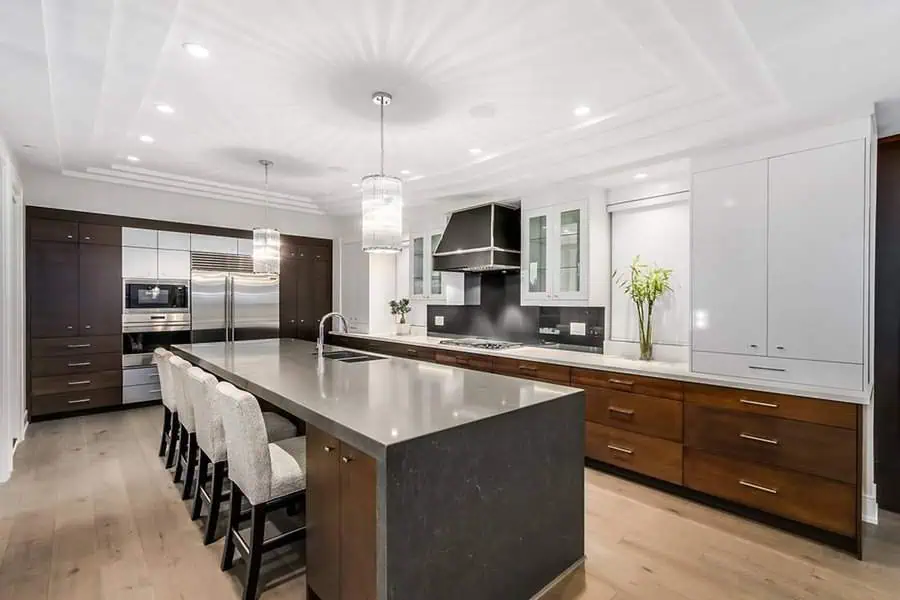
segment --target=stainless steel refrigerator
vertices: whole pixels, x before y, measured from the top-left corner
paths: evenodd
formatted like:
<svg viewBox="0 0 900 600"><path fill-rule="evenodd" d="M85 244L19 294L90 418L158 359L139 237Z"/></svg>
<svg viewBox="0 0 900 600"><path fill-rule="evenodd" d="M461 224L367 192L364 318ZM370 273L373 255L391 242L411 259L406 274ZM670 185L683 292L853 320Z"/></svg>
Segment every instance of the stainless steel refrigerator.
<svg viewBox="0 0 900 600"><path fill-rule="evenodd" d="M195 271L191 275L191 339L193 343L220 341L234 341L273 338L279 337L279 277L275 275L261 275L231 272Z"/></svg>

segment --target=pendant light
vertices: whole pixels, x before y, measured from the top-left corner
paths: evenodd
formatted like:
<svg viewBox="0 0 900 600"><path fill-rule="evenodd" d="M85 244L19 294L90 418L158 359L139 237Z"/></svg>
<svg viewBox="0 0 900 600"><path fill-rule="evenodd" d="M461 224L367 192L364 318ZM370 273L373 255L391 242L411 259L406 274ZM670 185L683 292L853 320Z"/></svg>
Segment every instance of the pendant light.
<svg viewBox="0 0 900 600"><path fill-rule="evenodd" d="M259 227L253 229L253 268L255 273L280 274L280 234L278 230L273 228ZM269 178L269 169L275 164L269 160L263 159L258 162L264 167L265 175L265 213L264 224L269 223L269 200L268 196Z"/></svg>
<svg viewBox="0 0 900 600"><path fill-rule="evenodd" d="M365 252L374 253L395 253L401 251L402 233L402 214L403 204L401 179L384 174L384 107L391 103L392 95L386 92L375 92L372 97L373 102L380 107L380 119L381 161L379 174L369 175L361 179L362 203L362 247Z"/></svg>

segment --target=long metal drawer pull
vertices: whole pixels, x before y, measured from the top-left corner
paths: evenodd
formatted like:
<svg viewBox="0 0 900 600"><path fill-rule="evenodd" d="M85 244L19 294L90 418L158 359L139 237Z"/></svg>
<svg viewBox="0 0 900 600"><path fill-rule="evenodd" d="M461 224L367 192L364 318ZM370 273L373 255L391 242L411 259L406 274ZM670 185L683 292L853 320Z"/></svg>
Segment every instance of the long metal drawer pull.
<svg viewBox="0 0 900 600"><path fill-rule="evenodd" d="M745 487L761 491L772 494L777 494L778 490L774 488L765 487L745 480L739 480L739 484Z"/></svg>
<svg viewBox="0 0 900 600"><path fill-rule="evenodd" d="M149 393L157 393L161 392L161 388L157 388L155 389L149 390Z"/></svg>
<svg viewBox="0 0 900 600"><path fill-rule="evenodd" d="M82 362L68 363L67 367L77 367L90 366L92 363L89 361L85 361L87 362Z"/></svg>
<svg viewBox="0 0 900 600"><path fill-rule="evenodd" d="M779 440L777 439L758 436L747 433L740 433L739 436L740 438L752 441L764 443L772 445L779 445Z"/></svg>
<svg viewBox="0 0 900 600"><path fill-rule="evenodd" d="M630 455L632 455L634 451L631 449L619 446L612 444L608 444L607 447L608 449Z"/></svg>
<svg viewBox="0 0 900 600"><path fill-rule="evenodd" d="M620 414L628 416L633 416L635 411L633 409L629 409L613 406L609 406L608 409L609 412Z"/></svg>
<svg viewBox="0 0 900 600"><path fill-rule="evenodd" d="M86 385L91 383L91 380L81 380L79 381L71 381L66 384L70 386L82 385Z"/></svg>
<svg viewBox="0 0 900 600"><path fill-rule="evenodd" d="M618 379L616 378L609 378L608 381L609 383L613 384L629 386L633 386L634 385L634 381Z"/></svg>
<svg viewBox="0 0 900 600"><path fill-rule="evenodd" d="M740 398L739 402L743 404L762 407L771 408L779 408L779 405L777 403L773 403L758 401L751 400L744 398Z"/></svg>
<svg viewBox="0 0 900 600"><path fill-rule="evenodd" d="M78 404L87 403L91 401L91 398L83 398L81 399L74 400L70 400L69 399L68 404Z"/></svg>
<svg viewBox="0 0 900 600"><path fill-rule="evenodd" d="M84 344L69 344L68 343L67 348L72 349L83 348L87 348L91 347L91 343L86 343Z"/></svg>
<svg viewBox="0 0 900 600"><path fill-rule="evenodd" d="M784 368L778 368L758 366L753 366L751 365L747 368L754 370L760 370L776 372L785 372L788 370Z"/></svg>
<svg viewBox="0 0 900 600"><path fill-rule="evenodd" d="M539 370L536 367L527 365L520 365L517 367L521 370L530 371L535 371Z"/></svg>

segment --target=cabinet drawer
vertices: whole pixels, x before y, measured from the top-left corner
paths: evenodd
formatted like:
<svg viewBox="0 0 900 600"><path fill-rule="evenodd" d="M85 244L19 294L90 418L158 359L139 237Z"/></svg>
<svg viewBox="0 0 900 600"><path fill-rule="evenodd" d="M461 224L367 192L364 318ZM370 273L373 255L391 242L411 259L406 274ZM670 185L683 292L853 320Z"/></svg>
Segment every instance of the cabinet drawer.
<svg viewBox="0 0 900 600"><path fill-rule="evenodd" d="M862 364L836 363L794 359L788 359L702 352L692 352L692 371L697 372L746 378L767 380L821 387L855 390L863 389L864 371Z"/></svg>
<svg viewBox="0 0 900 600"><path fill-rule="evenodd" d="M122 354L118 353L93 354L74 357L48 357L34 358L31 363L31 376L67 375L75 373L83 373L116 369L121 368L122 360Z"/></svg>
<svg viewBox="0 0 900 600"><path fill-rule="evenodd" d="M121 387L122 379L122 370L109 370L97 372L55 376L37 377L32 377L32 394L36 396L76 391L101 389L109 387Z"/></svg>
<svg viewBox="0 0 900 600"><path fill-rule="evenodd" d="M122 240L122 230L120 226L103 225L84 223L80 223L78 227L78 238L81 243L109 245L114 246L121 246Z"/></svg>
<svg viewBox="0 0 900 600"><path fill-rule="evenodd" d="M162 397L160 384L158 382L150 384L142 385L123 386L122 391L122 403L127 404L144 402L161 400Z"/></svg>
<svg viewBox="0 0 900 600"><path fill-rule="evenodd" d="M555 383L569 385L571 376L571 367L545 363L496 357L493 360L493 367L495 372L508 375L533 379Z"/></svg>
<svg viewBox="0 0 900 600"><path fill-rule="evenodd" d="M586 387L585 391L586 395L586 419L608 426L680 442L682 440L683 404L679 401L607 389Z"/></svg>
<svg viewBox="0 0 900 600"><path fill-rule="evenodd" d="M677 381L633 375L628 375L610 372L573 368L572 373L572 384L581 387L596 387L678 400L683 399L683 390L682 383Z"/></svg>
<svg viewBox="0 0 900 600"><path fill-rule="evenodd" d="M77 391L58 394L39 396L32 396L31 401L30 415L35 416L44 416L52 414L63 413L91 408L111 407L122 404L121 388L104 388L106 389Z"/></svg>
<svg viewBox="0 0 900 600"><path fill-rule="evenodd" d="M855 483L857 479L858 457L856 432L844 429L771 417L714 409L688 404L685 408L685 445L698 449L758 463L764 463L849 483Z"/></svg>
<svg viewBox="0 0 900 600"><path fill-rule="evenodd" d="M813 476L752 463L715 456L692 448L684 448L684 484L689 488L844 535L855 536L857 527L856 506L857 499L855 486Z"/></svg>
<svg viewBox="0 0 900 600"><path fill-rule="evenodd" d="M442 364L482 371L491 371L493 368L493 361L491 357L454 352L440 351L435 351L435 361Z"/></svg>
<svg viewBox="0 0 900 600"><path fill-rule="evenodd" d="M413 347L405 345L399 345L402 347L398 348L397 355L400 356L416 360L422 360L431 362L435 360L435 351L430 349L418 347Z"/></svg>
<svg viewBox="0 0 900 600"><path fill-rule="evenodd" d="M46 241L67 242L76 243L78 238L78 226L77 222L46 219L29 219L29 231L31 240L36 241Z"/></svg>
<svg viewBox="0 0 900 600"><path fill-rule="evenodd" d="M155 365L150 367L124 369L122 375L122 385L126 387L131 386L153 384L158 387L159 383L159 374Z"/></svg>
<svg viewBox="0 0 900 600"><path fill-rule="evenodd" d="M852 404L794 396L696 384L685 383L685 400L690 403L712 407L814 423L856 430L858 406Z"/></svg>
<svg viewBox="0 0 900 600"><path fill-rule="evenodd" d="M119 334L111 336L97 336L37 339L31 340L31 357L78 356L101 353L122 353L122 338Z"/></svg>
<svg viewBox="0 0 900 600"><path fill-rule="evenodd" d="M588 421L585 425L585 453L587 457L656 478L678 484L682 484L682 447L679 443L612 428Z"/></svg>

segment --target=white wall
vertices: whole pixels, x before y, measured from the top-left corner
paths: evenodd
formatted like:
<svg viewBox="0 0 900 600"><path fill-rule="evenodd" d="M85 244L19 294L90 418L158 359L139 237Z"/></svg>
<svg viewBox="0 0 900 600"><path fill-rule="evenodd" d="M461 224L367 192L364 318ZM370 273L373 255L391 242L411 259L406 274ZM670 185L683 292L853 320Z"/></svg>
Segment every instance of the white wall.
<svg viewBox="0 0 900 600"><path fill-rule="evenodd" d="M2 137L0 137L0 482L7 480L12 469L13 440L21 440L25 429L24 308L24 209L21 183L18 178L18 168Z"/></svg>
<svg viewBox="0 0 900 600"><path fill-rule="evenodd" d="M250 230L264 220L265 209L260 206L127 186L66 176L50 171L24 168L21 175L28 192L26 203L30 205L81 211ZM331 217L307 214L270 208L268 218L282 233L323 238L334 238L335 220Z"/></svg>

